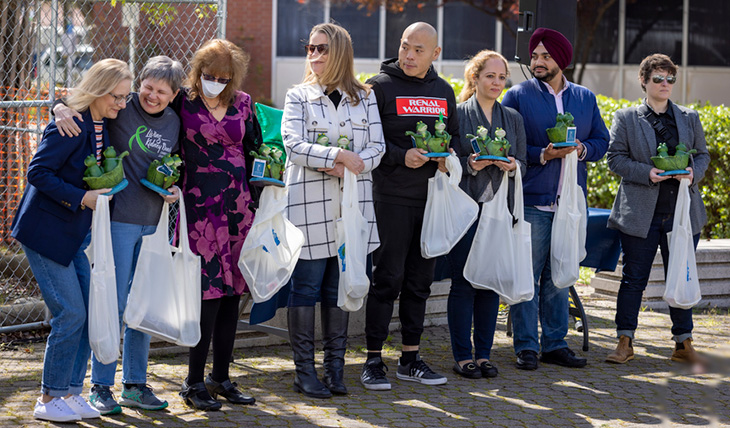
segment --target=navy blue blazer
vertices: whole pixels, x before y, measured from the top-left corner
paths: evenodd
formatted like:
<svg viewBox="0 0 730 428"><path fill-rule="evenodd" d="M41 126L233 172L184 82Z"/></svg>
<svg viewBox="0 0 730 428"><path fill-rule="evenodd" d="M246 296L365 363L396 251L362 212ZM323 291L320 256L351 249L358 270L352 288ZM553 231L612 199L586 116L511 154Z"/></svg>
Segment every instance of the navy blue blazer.
<svg viewBox="0 0 730 428"><path fill-rule="evenodd" d="M81 203L87 187L83 179L85 169L84 160L88 155L96 153L96 147L93 118L88 110L82 113L84 122L76 121L82 131L78 136L61 136L54 120L46 128L41 142L28 168L27 184L12 224L12 236L24 245L52 260L68 267L90 229L92 218L92 209L81 209ZM104 146L108 146L109 138L105 125L103 137Z"/></svg>

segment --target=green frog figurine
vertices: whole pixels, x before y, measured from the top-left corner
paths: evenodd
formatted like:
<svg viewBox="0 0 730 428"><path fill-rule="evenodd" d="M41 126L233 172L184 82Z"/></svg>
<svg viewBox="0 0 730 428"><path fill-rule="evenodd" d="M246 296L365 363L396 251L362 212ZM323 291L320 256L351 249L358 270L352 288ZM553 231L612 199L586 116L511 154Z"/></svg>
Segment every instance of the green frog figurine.
<svg viewBox="0 0 730 428"><path fill-rule="evenodd" d="M182 163L181 158L176 154L167 154L159 160L153 160L148 168L146 180L156 186L167 189L177 182L180 176L179 167Z"/></svg>
<svg viewBox="0 0 730 428"><path fill-rule="evenodd" d="M439 119L435 123L434 127L435 131L434 135L427 141L427 145L430 152L435 153L442 153L447 151L451 140L451 135L446 132L445 133L446 125L443 119L443 113L439 113Z"/></svg>
<svg viewBox="0 0 730 428"><path fill-rule="evenodd" d="M488 155L486 146L487 142L491 140L488 134L488 129L482 126L478 126L476 133L476 135L470 134L466 134L466 137L470 140L476 140L477 146L479 150L478 155L482 156L483 155Z"/></svg>
<svg viewBox="0 0 730 428"><path fill-rule="evenodd" d="M345 150L350 150L350 141L348 137L343 135L342 135L337 139L336 143L338 148Z"/></svg>
<svg viewBox="0 0 730 428"><path fill-rule="evenodd" d="M416 123L416 132L408 131L405 132L405 135L409 136L413 139L416 148L419 148L428 151L427 141L431 139L431 135L427 128L428 128L427 124L421 121Z"/></svg>
<svg viewBox="0 0 730 428"><path fill-rule="evenodd" d="M316 143L321 145L324 146L329 146L329 139L327 135L323 133L319 133L315 141Z"/></svg>
<svg viewBox="0 0 730 428"><path fill-rule="evenodd" d="M549 128L546 130L549 140L553 143L560 143L566 141L567 133L567 128L575 126L574 123L574 118L572 114L567 112L563 114L558 114L556 118L556 124L554 128Z"/></svg>
<svg viewBox="0 0 730 428"><path fill-rule="evenodd" d="M97 162L96 156L94 154L90 154L84 161L84 165L87 167L84 173L84 177L100 177L103 173L103 171Z"/></svg>
<svg viewBox="0 0 730 428"><path fill-rule="evenodd" d="M267 172L270 178L278 180L282 180L284 169L284 160L282 159L283 153L279 148L273 147L271 150L271 162L267 162Z"/></svg>
<svg viewBox="0 0 730 428"><path fill-rule="evenodd" d="M680 171L685 170L689 164L690 155L696 153L696 149L687 150L685 143L679 143L676 148L675 155L671 156L668 155L668 149L666 143L661 143L657 148L657 156L650 157L656 168L666 171Z"/></svg>
<svg viewBox="0 0 730 428"><path fill-rule="evenodd" d="M511 145L505 137L507 132L501 128L497 128L495 131L495 139L493 139L486 144L486 148L489 155L502 157L507 158Z"/></svg>

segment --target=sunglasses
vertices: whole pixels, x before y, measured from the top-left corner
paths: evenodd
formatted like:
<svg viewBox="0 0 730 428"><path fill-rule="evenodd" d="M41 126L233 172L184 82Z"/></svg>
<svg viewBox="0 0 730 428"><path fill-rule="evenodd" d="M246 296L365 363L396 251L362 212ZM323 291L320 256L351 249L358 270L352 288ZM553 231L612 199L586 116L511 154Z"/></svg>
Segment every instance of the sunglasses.
<svg viewBox="0 0 730 428"><path fill-rule="evenodd" d="M661 84L665 79L669 85L670 83L670 85L675 83L677 79L675 75L669 75L665 76L661 75L653 75L651 78L652 82L656 84Z"/></svg>
<svg viewBox="0 0 730 428"><path fill-rule="evenodd" d="M201 75L204 80L206 80L223 84L227 84L232 80L229 78L219 78L215 76L206 73L202 73Z"/></svg>
<svg viewBox="0 0 730 428"><path fill-rule="evenodd" d="M329 44L322 44L314 45L308 44L304 46L305 53L313 54L316 52L318 52L323 55L328 53L329 48Z"/></svg>
<svg viewBox="0 0 730 428"><path fill-rule="evenodd" d="M116 95L110 92L109 95L114 99L114 103L118 105L122 105L128 103L132 100L132 95L131 93L127 95Z"/></svg>

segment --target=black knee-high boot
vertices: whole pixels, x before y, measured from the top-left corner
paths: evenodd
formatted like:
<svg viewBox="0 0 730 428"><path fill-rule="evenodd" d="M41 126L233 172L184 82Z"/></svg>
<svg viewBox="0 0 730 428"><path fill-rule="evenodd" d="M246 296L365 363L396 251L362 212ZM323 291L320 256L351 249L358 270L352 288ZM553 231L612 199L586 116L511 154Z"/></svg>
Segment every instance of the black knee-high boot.
<svg viewBox="0 0 730 428"><path fill-rule="evenodd" d="M324 384L333 394L342 395L347 395L347 389L343 382L345 360L344 359L346 351L349 313L337 307L323 307L321 309L321 314L324 348L324 364L325 373L323 377Z"/></svg>
<svg viewBox="0 0 730 428"><path fill-rule="evenodd" d="M311 306L288 307L288 327L294 362L296 367L296 373L294 383L294 390L314 398L328 398L332 396L331 392L321 383L317 376L314 364L314 334L315 308Z"/></svg>

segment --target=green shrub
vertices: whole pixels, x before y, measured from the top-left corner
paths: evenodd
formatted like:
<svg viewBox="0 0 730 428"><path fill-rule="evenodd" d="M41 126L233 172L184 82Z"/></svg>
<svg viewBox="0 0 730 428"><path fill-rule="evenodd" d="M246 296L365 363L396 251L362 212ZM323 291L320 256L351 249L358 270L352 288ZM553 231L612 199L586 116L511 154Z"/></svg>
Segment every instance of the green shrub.
<svg viewBox="0 0 730 428"><path fill-rule="evenodd" d="M708 221L702 232L702 237L716 239L730 238L730 108L723 105L713 106L709 104L691 104L687 106L698 111L705 135L708 150L711 157L710 165L700 186L708 217ZM588 206L611 209L621 178L609 170L605 156L601 161L589 163L588 170ZM640 100L632 101L624 99L617 100L597 94L597 102L603 119L609 131L616 110L638 104ZM464 84L463 79L441 75L454 89L457 98ZM375 74L359 73L356 77L363 81Z"/></svg>

